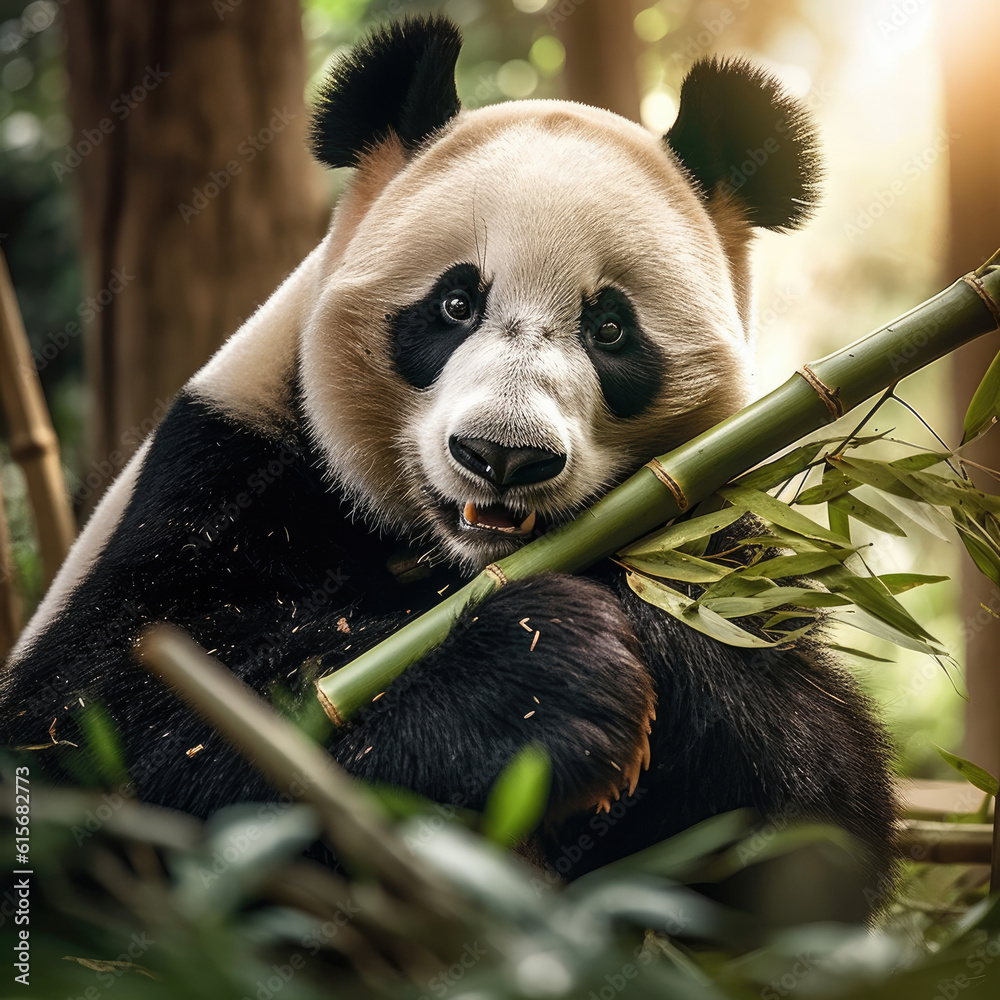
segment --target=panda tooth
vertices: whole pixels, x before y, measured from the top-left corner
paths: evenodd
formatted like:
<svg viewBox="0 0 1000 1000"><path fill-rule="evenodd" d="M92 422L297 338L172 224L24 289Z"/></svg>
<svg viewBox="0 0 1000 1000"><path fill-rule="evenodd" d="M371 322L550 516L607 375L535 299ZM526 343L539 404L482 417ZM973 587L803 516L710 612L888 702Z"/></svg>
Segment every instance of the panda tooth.
<svg viewBox="0 0 1000 1000"><path fill-rule="evenodd" d="M463 511L463 517L466 522L471 525L475 525L478 521L478 513L475 504L471 502L467 502Z"/></svg>
<svg viewBox="0 0 1000 1000"><path fill-rule="evenodd" d="M536 517L536 513L533 509L523 522L519 525L518 529L519 531L528 532L532 530L535 524Z"/></svg>

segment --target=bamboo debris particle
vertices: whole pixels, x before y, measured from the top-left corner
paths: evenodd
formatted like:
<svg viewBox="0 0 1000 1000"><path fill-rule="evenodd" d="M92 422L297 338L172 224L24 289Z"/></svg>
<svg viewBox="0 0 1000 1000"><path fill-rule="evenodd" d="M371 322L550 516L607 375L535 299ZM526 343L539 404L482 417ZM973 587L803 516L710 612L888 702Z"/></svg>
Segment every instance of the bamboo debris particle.
<svg viewBox="0 0 1000 1000"><path fill-rule="evenodd" d="M529 650L530 651L534 650L540 636L540 632L536 630L533 637Z"/></svg>
<svg viewBox="0 0 1000 1000"><path fill-rule="evenodd" d="M532 632L532 628L527 624L531 618L525 617L519 621L519 625L528 632Z"/></svg>
<svg viewBox="0 0 1000 1000"><path fill-rule="evenodd" d="M186 756L191 758L204 749L204 744L199 744L196 746L191 748L186 751Z"/></svg>
<svg viewBox="0 0 1000 1000"><path fill-rule="evenodd" d="M532 710L523 716L524 719L528 719L532 717L535 713L536 710Z"/></svg>

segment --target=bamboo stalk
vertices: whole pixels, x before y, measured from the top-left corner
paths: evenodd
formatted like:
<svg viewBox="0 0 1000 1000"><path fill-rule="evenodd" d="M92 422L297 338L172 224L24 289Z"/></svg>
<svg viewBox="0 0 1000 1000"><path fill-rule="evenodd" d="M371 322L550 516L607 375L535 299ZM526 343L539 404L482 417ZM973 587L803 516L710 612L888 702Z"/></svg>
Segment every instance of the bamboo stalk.
<svg viewBox="0 0 1000 1000"><path fill-rule="evenodd" d="M250 688L210 656L185 633L174 626L160 625L145 631L135 649L140 662L169 685L270 779L275 787L313 805L338 852L347 863L378 874L396 893L407 899L418 899L436 916L450 916L454 899L444 883L402 849L401 842L389 831L382 815L324 750L307 739L294 725L279 716Z"/></svg>
<svg viewBox="0 0 1000 1000"><path fill-rule="evenodd" d="M576 573L654 530L749 469L915 371L1000 325L1000 251L984 265L886 326L816 362L806 365L774 391L673 451L654 460L569 523L548 533L483 571L471 583L341 669L317 682L318 697L334 724L342 724L388 686L407 667L444 640L457 615L471 603L478 602L506 582L545 572Z"/></svg>
<svg viewBox="0 0 1000 1000"><path fill-rule="evenodd" d="M47 585L52 582L75 537L75 527L59 457L59 442L53 429L31 353L4 255L0 250L0 396L10 430L10 449L13 459L20 464L26 477L29 497L34 511L44 576Z"/></svg>
<svg viewBox="0 0 1000 1000"><path fill-rule="evenodd" d="M14 566L4 505L2 483L0 483L0 663L4 662L8 653L15 643L20 628L21 608L19 597L15 583Z"/></svg>

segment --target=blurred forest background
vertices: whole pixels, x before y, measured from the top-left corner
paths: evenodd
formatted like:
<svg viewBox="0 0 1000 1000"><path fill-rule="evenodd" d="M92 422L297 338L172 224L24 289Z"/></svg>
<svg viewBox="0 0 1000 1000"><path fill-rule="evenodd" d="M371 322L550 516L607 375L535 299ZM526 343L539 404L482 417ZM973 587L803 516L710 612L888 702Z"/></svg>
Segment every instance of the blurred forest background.
<svg viewBox="0 0 1000 1000"><path fill-rule="evenodd" d="M59 439L74 510L82 520L182 384L320 239L344 176L312 164L305 150L306 108L332 58L378 21L428 10L442 11L459 23L466 38L457 84L466 107L528 97L575 99L611 108L661 134L673 122L681 79L696 58L715 53L749 53L764 63L813 109L824 136L826 179L823 206L802 234L761 236L757 250L759 389L767 392L799 366L881 325L983 261L1000 245L1000 194L993 180L1000 151L995 95L1000 91L1000 12L991 0L839 0L446 0L274 0L165 0L139 5L121 0L0 0L0 235ZM953 580L906 595L910 609L968 671L950 677L934 661L893 648L866 647L893 662L857 665L869 688L884 706L899 743L900 767L908 775L949 777L931 742L959 750L967 714L966 754L995 772L1000 768L1000 685L995 664L1000 591L966 567L955 542L924 535L878 540L871 561L876 572L946 572ZM978 345L903 385L902 394L950 444L961 414L997 343ZM3 444L0 464L25 615L45 588L22 475ZM899 406L877 423L908 439L933 439Z"/></svg>

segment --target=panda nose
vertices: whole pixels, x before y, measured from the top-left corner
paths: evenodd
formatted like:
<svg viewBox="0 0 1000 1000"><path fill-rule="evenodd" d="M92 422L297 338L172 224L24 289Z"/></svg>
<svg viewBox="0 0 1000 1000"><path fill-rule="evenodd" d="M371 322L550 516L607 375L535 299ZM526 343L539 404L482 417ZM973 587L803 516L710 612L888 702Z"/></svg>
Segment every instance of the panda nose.
<svg viewBox="0 0 1000 1000"><path fill-rule="evenodd" d="M449 448L452 455L461 465L500 488L538 483L556 477L566 464L566 454L535 448L510 448L488 440L476 438L463 438L453 434L449 439Z"/></svg>

